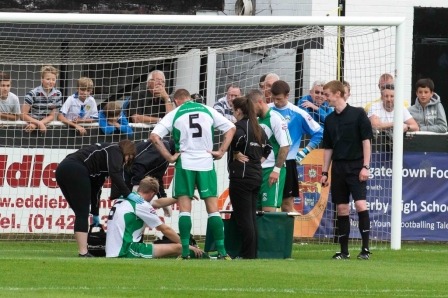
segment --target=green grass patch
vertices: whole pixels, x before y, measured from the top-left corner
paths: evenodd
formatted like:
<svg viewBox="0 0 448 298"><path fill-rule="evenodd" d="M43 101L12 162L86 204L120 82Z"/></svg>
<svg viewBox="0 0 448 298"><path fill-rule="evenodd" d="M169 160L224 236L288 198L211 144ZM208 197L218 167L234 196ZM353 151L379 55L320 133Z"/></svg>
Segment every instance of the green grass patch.
<svg viewBox="0 0 448 298"><path fill-rule="evenodd" d="M357 249L352 251L352 259L335 261L330 258L337 249L337 245L306 244L308 245L293 244L293 259L281 260L239 260L227 261L158 259L154 260L132 259L78 258L75 243L45 242L10 242L2 241L0 245L0 296L11 297L134 297L138 296L159 297L181 296L186 297L266 297L288 296L311 297L315 296L326 297L370 296L379 297L448 297L446 286L446 275L448 248L447 244L404 244L401 250L395 251L388 249L372 249L373 254L370 261L356 260Z"/></svg>

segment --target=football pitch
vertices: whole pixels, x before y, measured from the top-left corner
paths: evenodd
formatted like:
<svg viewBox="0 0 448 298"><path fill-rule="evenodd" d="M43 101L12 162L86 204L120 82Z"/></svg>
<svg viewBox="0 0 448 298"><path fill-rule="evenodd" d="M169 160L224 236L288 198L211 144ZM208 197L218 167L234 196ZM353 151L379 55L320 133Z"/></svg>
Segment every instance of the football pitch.
<svg viewBox="0 0 448 298"><path fill-rule="evenodd" d="M154 260L134 259L77 258L75 242L13 242L1 241L0 246L0 296L5 297L167 297L179 296L188 297L282 297L286 296L305 297L362 297L366 296L383 297L448 297L448 291L446 286L448 257L448 246L444 244L404 244L399 252L384 248L372 249L373 254L368 261L356 260L358 248L351 250L352 260L332 260L331 257L337 249L338 245L306 244L294 244L292 258L284 260L234 260L230 261L210 260L194 260L158 259Z"/></svg>

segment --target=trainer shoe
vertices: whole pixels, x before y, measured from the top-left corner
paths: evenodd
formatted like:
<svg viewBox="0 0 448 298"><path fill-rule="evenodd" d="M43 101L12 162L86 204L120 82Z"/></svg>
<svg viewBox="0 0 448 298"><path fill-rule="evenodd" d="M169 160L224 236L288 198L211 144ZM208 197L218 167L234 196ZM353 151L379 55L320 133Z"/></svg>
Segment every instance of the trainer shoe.
<svg viewBox="0 0 448 298"><path fill-rule="evenodd" d="M85 254L80 254L77 256L82 257L95 257L93 255L88 252Z"/></svg>
<svg viewBox="0 0 448 298"><path fill-rule="evenodd" d="M338 252L334 255L333 255L332 259L339 260L351 259L350 258L350 254L340 253L342 252Z"/></svg>
<svg viewBox="0 0 448 298"><path fill-rule="evenodd" d="M220 260L231 261L232 259L228 254L224 255L222 255L218 254L217 259Z"/></svg>
<svg viewBox="0 0 448 298"><path fill-rule="evenodd" d="M205 259L211 259L211 257L208 253L204 252L203 252L201 257L198 258Z"/></svg>
<svg viewBox="0 0 448 298"><path fill-rule="evenodd" d="M358 254L357 258L361 260L369 260L371 254L373 254L368 250L369 249L363 248L361 252Z"/></svg>
<svg viewBox="0 0 448 298"><path fill-rule="evenodd" d="M185 257L181 255L180 255L175 259L180 260L189 260L190 258L190 256L187 256Z"/></svg>

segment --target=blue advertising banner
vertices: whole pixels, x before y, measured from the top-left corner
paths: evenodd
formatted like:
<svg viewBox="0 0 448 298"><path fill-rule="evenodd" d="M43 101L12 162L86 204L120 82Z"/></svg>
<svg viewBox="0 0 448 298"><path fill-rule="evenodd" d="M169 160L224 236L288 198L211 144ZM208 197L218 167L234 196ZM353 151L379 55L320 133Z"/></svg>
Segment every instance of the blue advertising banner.
<svg viewBox="0 0 448 298"><path fill-rule="evenodd" d="M371 221L370 237L373 239L390 240L391 222L391 213L392 181L392 158L390 152L377 152L371 154L371 165L370 176L367 185L367 208L368 208ZM351 202L352 206L351 219L352 224L358 221L358 217L353 202ZM361 238L358 230L352 228L352 236L354 237Z"/></svg>
<svg viewBox="0 0 448 298"><path fill-rule="evenodd" d="M448 241L448 153L440 152L405 152L403 163L403 195L401 199L402 223L402 240L443 241ZM391 220L392 174L392 163L390 153L372 153L371 164L371 175L368 183L367 204L371 220L371 239L390 240ZM351 238L360 238L358 227L358 217L352 200L350 206ZM318 230L321 234L331 235L333 227L330 217L324 216ZM330 193L326 211L331 211L333 207Z"/></svg>
<svg viewBox="0 0 448 298"><path fill-rule="evenodd" d="M436 152L404 152L403 173L402 236L402 240L415 240L448 241L448 153Z"/></svg>

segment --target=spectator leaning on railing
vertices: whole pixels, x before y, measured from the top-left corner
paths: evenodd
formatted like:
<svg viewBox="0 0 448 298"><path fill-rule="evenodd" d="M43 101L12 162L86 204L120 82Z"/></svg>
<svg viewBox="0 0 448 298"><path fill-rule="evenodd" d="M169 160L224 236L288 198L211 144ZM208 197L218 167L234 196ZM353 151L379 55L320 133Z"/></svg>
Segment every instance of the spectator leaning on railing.
<svg viewBox="0 0 448 298"><path fill-rule="evenodd" d="M28 122L25 128L25 132L31 132L37 128L42 132L46 132L48 123L54 120L56 114L62 105L62 92L55 88L58 75L58 70L52 66L43 66L41 70L41 85L28 92L25 98L25 102L22 107L22 114L23 120Z"/></svg>
<svg viewBox="0 0 448 298"><path fill-rule="evenodd" d="M84 123L90 123L98 121L98 112L96 102L91 93L93 90L93 82L90 78L82 77L78 81L78 88L76 93L67 98L58 115L58 120L76 129L81 135L85 135L87 132L85 128L79 124Z"/></svg>
<svg viewBox="0 0 448 298"><path fill-rule="evenodd" d="M426 131L440 133L447 133L447 123L445 111L441 102L440 97L438 94L434 92L434 84L432 80L428 78L417 80L416 87L416 92L417 98L414 105L409 108L409 111L420 127L420 131Z"/></svg>
<svg viewBox="0 0 448 298"><path fill-rule="evenodd" d="M11 78L9 73L4 72L0 72L0 120L7 120L14 121L19 119L20 115L20 106L18 98L16 95L10 92L11 86Z"/></svg>

